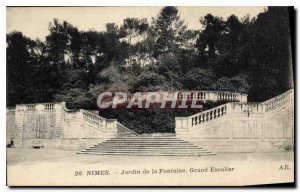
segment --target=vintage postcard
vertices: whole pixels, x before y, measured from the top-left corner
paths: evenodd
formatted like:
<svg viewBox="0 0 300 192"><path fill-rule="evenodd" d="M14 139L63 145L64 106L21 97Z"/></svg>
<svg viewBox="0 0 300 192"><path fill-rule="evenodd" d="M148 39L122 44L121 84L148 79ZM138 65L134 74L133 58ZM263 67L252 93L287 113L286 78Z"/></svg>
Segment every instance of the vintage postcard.
<svg viewBox="0 0 300 192"><path fill-rule="evenodd" d="M294 7L189 7L173 6L155 7L7 7L6 44L6 83L7 87L6 120L7 186L243 186L284 183L294 183L294 143L295 139L294 106L294 67L292 58Z"/></svg>

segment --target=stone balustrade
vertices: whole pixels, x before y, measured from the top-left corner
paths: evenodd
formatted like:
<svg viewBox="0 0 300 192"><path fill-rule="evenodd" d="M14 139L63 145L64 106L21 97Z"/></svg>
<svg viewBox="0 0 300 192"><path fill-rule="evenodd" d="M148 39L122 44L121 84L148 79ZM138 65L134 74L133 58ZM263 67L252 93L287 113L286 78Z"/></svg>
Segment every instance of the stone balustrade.
<svg viewBox="0 0 300 192"><path fill-rule="evenodd" d="M84 121L88 121L87 122L97 126L98 128L102 128L106 125L104 125L105 118L103 118L95 114L85 110L80 110L82 114L83 118Z"/></svg>
<svg viewBox="0 0 300 192"><path fill-rule="evenodd" d="M36 105L30 104L26 105L25 104L26 110L31 111L35 111L36 109Z"/></svg>
<svg viewBox="0 0 300 192"><path fill-rule="evenodd" d="M118 132L117 127L119 123L116 119L107 119L97 115L91 112L84 110L81 109L79 112L82 120L86 123L92 124L93 128L97 129L106 134L115 134Z"/></svg>
<svg viewBox="0 0 300 192"><path fill-rule="evenodd" d="M198 127L205 123L218 119L224 116L229 113L242 114L256 114L260 113L261 114L265 112L268 112L282 106L287 104L289 102L292 95L292 90L271 99L261 103L255 102L250 103L244 102L234 102L225 104L205 111L199 113L188 117L188 124L190 128ZM224 97L228 98L228 95ZM178 121L181 118L177 118ZM222 92L222 96L223 98L223 94ZM178 124L180 124L179 121Z"/></svg>
<svg viewBox="0 0 300 192"><path fill-rule="evenodd" d="M50 110L54 110L56 106L61 105L63 104L60 103L40 103L36 104L22 104L16 105L16 110L19 111L37 111Z"/></svg>
<svg viewBox="0 0 300 192"><path fill-rule="evenodd" d="M293 138L293 127L294 125L292 120L294 112L293 108L294 100L294 91L290 90L278 96L261 103L247 103L247 95L238 93L205 91L194 92L190 99L213 100L211 101L223 100L234 101L188 117L175 117L175 127L176 135L185 139L191 137L212 138L244 138L247 136L250 138ZM27 146L27 143L33 142L34 138L30 133L38 127L45 131L45 138L41 138L55 146L60 146L60 142L66 143L66 146L70 146L70 142L74 140L80 145L85 141L94 142L104 141L118 134L137 134L123 125L115 119L106 119L88 111L84 110L71 110L67 109L64 102L61 103L49 103L27 104L16 105L15 110L8 109L10 122L6 125L14 127L6 129L12 129L14 133L10 133L11 137L15 137L15 147L22 147ZM284 131L280 129L284 125Z"/></svg>
<svg viewBox="0 0 300 192"><path fill-rule="evenodd" d="M201 112L195 115L190 116L189 119L191 127L192 127L203 124L204 123L214 120L226 115L227 114L228 106L229 105L225 104L211 109L203 112Z"/></svg>
<svg viewBox="0 0 300 192"><path fill-rule="evenodd" d="M246 94L233 92L223 91L180 91L182 92L178 92L178 94L177 99L182 100L192 100L205 101L203 102L210 101L215 101L213 102L220 101L232 101L247 102L247 99L248 95ZM161 97L160 99L162 100L164 94L167 94L169 98L173 98L175 93L176 92L168 92L162 91L158 93L160 93ZM131 94L129 94L126 98L122 98L123 103L124 102L137 99ZM142 93L139 97L141 98L139 99L145 100L147 97L147 91L146 93ZM111 101L104 101L103 104L110 104Z"/></svg>
<svg viewBox="0 0 300 192"><path fill-rule="evenodd" d="M247 103L239 102L236 102L228 104L230 109L231 113L241 114L246 113L252 113L250 114L257 113L264 113L264 105L262 103L254 102Z"/></svg>
<svg viewBox="0 0 300 192"><path fill-rule="evenodd" d="M53 103L46 103L48 104L44 104L44 109L47 110L54 110L55 108L55 104Z"/></svg>

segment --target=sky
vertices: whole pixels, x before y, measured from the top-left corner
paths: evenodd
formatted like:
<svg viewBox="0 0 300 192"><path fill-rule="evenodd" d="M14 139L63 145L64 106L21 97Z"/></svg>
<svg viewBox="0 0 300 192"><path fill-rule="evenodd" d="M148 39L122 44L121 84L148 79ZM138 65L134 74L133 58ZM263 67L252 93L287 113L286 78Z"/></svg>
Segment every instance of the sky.
<svg viewBox="0 0 300 192"><path fill-rule="evenodd" d="M162 8L163 7L7 7L7 19L6 29L7 33L14 31L21 31L24 35L33 39L39 38L39 39L44 40L49 33L48 29L49 23L53 21L53 18L57 18L60 21L66 20L74 26L78 27L79 30L85 30L93 29L99 31L105 30L105 23L113 22L120 26L125 18L129 17L140 18L147 18L148 22L150 22L152 17L156 17ZM189 29L200 29L201 25L199 21L199 18L210 13L216 16L222 17L225 19L230 15L234 14L240 18L248 14L252 17L256 17L259 13L264 11L265 7L178 7L181 18L185 20Z"/></svg>

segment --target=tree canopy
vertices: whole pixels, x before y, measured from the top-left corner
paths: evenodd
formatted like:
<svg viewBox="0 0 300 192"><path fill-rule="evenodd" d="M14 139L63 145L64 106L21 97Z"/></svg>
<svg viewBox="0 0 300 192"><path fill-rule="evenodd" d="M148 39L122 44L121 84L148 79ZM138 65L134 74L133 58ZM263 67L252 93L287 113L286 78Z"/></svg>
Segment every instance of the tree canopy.
<svg viewBox="0 0 300 192"><path fill-rule="evenodd" d="M199 89L204 90L225 90L249 93L249 101L260 101L268 99L285 91L292 87L287 82L290 75L290 32L288 7L269 7L255 18L251 18L247 15L242 18L232 15L225 19L220 17L209 14L199 19L199 30L190 30L176 7L164 7L157 16L152 18L151 23L144 18L125 18L120 27L114 23L106 23L106 31L82 31L67 21L61 21L54 19L49 25L49 33L44 41L31 39L16 31L7 34L7 106L23 103L65 101L73 108L95 109L97 95L104 91L126 91L179 90Z"/></svg>

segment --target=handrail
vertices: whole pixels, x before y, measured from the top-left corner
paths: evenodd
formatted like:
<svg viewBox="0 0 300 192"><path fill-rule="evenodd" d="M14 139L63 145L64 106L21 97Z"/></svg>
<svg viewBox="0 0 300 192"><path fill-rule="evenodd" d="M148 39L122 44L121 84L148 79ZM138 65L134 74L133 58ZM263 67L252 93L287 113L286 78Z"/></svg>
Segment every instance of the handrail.
<svg viewBox="0 0 300 192"><path fill-rule="evenodd" d="M172 94L177 93L177 99L199 100L204 101L223 101L221 100L230 101L238 101L243 102L247 101L247 99L248 95L243 93L234 92L226 91L212 91L192 90L184 90L180 91L176 91ZM168 94L173 92L165 91L160 91L161 97L161 101L164 97L161 95L167 93L169 98L171 96L173 99L174 95L170 95ZM134 94L129 94L127 98L123 98L123 102L127 101L135 99L133 98ZM150 92L146 92L141 94L141 98L146 100L147 94ZM110 103L111 101L110 99L103 103ZM188 93L186 94L183 93Z"/></svg>
<svg viewBox="0 0 300 192"><path fill-rule="evenodd" d="M250 113L251 110L251 112L260 113L267 112L274 109L279 107L282 106L288 102L289 97L292 92L293 94L293 89L291 89L280 95L270 99L263 102L230 102L210 109L187 117L190 126L192 127L208 122L212 121L210 120L218 119L232 112L245 112Z"/></svg>
<svg viewBox="0 0 300 192"><path fill-rule="evenodd" d="M289 98L290 100L290 95L292 94L294 90L292 89L291 89L287 91L286 92L275 97L265 101L261 103L265 108L265 112L267 112L282 106L286 104L288 101Z"/></svg>
<svg viewBox="0 0 300 192"><path fill-rule="evenodd" d="M224 91L220 91L212 90L214 91L204 90L184 90L182 91L178 91L181 92L196 92L211 93L228 93L235 94L248 95L245 93L238 92Z"/></svg>

